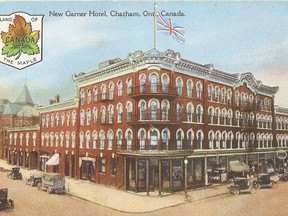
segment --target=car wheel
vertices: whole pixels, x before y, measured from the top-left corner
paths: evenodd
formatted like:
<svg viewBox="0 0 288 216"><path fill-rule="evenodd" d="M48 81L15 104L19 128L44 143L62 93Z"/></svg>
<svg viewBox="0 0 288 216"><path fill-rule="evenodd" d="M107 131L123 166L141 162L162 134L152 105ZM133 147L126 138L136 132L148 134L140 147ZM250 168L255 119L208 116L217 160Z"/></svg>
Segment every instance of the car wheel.
<svg viewBox="0 0 288 216"><path fill-rule="evenodd" d="M286 181L288 181L288 176L287 176L283 179Z"/></svg>
<svg viewBox="0 0 288 216"><path fill-rule="evenodd" d="M277 185L274 181L273 183L272 181L271 186L273 189L277 187Z"/></svg>
<svg viewBox="0 0 288 216"><path fill-rule="evenodd" d="M42 186L40 182L39 184L37 184L38 191L39 189L40 191Z"/></svg>
<svg viewBox="0 0 288 216"><path fill-rule="evenodd" d="M240 191L239 189L234 188L233 190L233 194L236 196L239 195Z"/></svg>
<svg viewBox="0 0 288 216"><path fill-rule="evenodd" d="M253 194L256 192L255 188L251 186L249 188L250 193Z"/></svg>
<svg viewBox="0 0 288 216"><path fill-rule="evenodd" d="M259 190L261 187L261 186L258 182L255 186L255 189Z"/></svg>
<svg viewBox="0 0 288 216"><path fill-rule="evenodd" d="M38 180L35 180L35 185L41 184L41 182L38 178Z"/></svg>

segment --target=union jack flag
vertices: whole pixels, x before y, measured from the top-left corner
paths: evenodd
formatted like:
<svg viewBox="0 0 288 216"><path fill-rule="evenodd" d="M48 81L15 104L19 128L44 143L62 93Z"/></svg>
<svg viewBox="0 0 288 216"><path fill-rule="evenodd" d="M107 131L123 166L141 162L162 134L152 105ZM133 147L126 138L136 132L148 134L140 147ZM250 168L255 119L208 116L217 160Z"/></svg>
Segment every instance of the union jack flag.
<svg viewBox="0 0 288 216"><path fill-rule="evenodd" d="M173 23L171 19L169 18L168 20L163 17L160 12L157 13L158 17L157 23L159 27L159 28L156 29L159 31L166 32L171 36L179 41L179 42L184 43L185 43L184 34L184 29L182 26L178 26L177 24ZM174 24L174 26L172 25Z"/></svg>

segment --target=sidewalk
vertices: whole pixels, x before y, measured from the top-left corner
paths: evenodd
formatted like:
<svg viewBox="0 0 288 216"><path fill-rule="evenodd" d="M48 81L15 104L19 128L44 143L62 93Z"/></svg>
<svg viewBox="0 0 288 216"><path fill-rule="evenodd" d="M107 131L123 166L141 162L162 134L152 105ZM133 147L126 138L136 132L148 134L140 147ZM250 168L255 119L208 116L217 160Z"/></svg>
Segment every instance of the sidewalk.
<svg viewBox="0 0 288 216"><path fill-rule="evenodd" d="M121 212L132 213L142 213L149 212L169 207L180 205L186 203L185 200L184 192L178 192L171 194L164 194L162 197L158 196L158 192L150 193L150 196L147 196L146 193L137 193L119 190L115 188L100 185L90 182L85 181L66 178L66 190L67 194L89 201L93 203L113 209ZM227 193L227 189L228 185L226 183L225 185L211 186L205 188L193 190L189 190L188 193L191 199L191 202L195 202L200 200L222 195ZM23 179L28 178L32 172L37 170L32 170L20 169L23 176ZM7 162L3 160L0 160L0 166L6 169L10 169L12 166L7 164Z"/></svg>

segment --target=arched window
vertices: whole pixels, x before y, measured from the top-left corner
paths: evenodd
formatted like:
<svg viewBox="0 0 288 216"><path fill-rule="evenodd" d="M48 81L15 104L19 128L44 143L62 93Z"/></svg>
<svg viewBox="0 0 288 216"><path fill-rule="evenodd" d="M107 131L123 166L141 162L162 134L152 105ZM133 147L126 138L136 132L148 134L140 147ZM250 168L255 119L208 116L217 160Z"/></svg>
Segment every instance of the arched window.
<svg viewBox="0 0 288 216"><path fill-rule="evenodd" d="M71 134L72 140L71 147L74 148L75 148L76 137L76 133L74 132L72 132L72 136Z"/></svg>
<svg viewBox="0 0 288 216"><path fill-rule="evenodd" d="M72 113L72 126L75 126L76 122L76 113L75 109ZM57 115L56 116L57 118Z"/></svg>
<svg viewBox="0 0 288 216"><path fill-rule="evenodd" d="M107 136L108 140L108 150L111 150L113 146L113 141L114 135L113 131L109 129Z"/></svg>
<svg viewBox="0 0 288 216"><path fill-rule="evenodd" d="M52 131L50 134L50 147L53 147L54 143L53 140L54 142L54 135Z"/></svg>
<svg viewBox="0 0 288 216"><path fill-rule="evenodd" d="M127 83L127 93L128 95L131 94L132 90L132 79L130 78L128 78Z"/></svg>
<svg viewBox="0 0 288 216"><path fill-rule="evenodd" d="M208 122L209 124L213 124L213 114L214 116L213 108L211 107L209 107L208 112Z"/></svg>
<svg viewBox="0 0 288 216"><path fill-rule="evenodd" d="M84 110L81 110L80 113L80 125L82 125L83 127L84 123L84 117L85 119L84 115L85 117ZM62 117L61 121L63 119L63 115Z"/></svg>
<svg viewBox="0 0 288 216"><path fill-rule="evenodd" d="M95 106L93 109L93 122L96 123L97 123L97 109Z"/></svg>
<svg viewBox="0 0 288 216"><path fill-rule="evenodd" d="M123 134L121 130L118 130L117 133L117 149L121 149L122 147L122 140Z"/></svg>
<svg viewBox="0 0 288 216"><path fill-rule="evenodd" d="M150 130L150 150L157 150L158 136L158 134L156 130Z"/></svg>
<svg viewBox="0 0 288 216"><path fill-rule="evenodd" d="M63 147L63 144L64 144L64 132L63 131L60 133L60 146ZM80 134L80 147L83 148L81 147L81 134ZM82 146L83 146L83 139L82 139ZM82 135L84 135L82 134ZM83 137L82 138L83 138Z"/></svg>
<svg viewBox="0 0 288 216"><path fill-rule="evenodd" d="M67 112L66 117L66 125L69 126L70 126L70 112ZM91 117L91 112L90 115Z"/></svg>
<svg viewBox="0 0 288 216"><path fill-rule="evenodd" d="M61 117L61 126L64 126L65 120L65 114L66 113L62 112ZM83 126L84 124L84 116L85 118L84 114L85 115L83 110Z"/></svg>
<svg viewBox="0 0 288 216"><path fill-rule="evenodd" d="M46 118L46 126L48 129L49 125L49 115L47 115Z"/></svg>
<svg viewBox="0 0 288 216"><path fill-rule="evenodd" d="M127 120L129 123L132 119L132 103L129 101L128 100L126 105L127 113Z"/></svg>
<svg viewBox="0 0 288 216"><path fill-rule="evenodd" d="M58 147L59 143L59 137L58 133L55 133L55 147Z"/></svg>
<svg viewBox="0 0 288 216"><path fill-rule="evenodd" d="M213 88L212 85L209 85L208 88L208 100L211 101L212 101Z"/></svg>
<svg viewBox="0 0 288 216"><path fill-rule="evenodd" d="M90 131L87 131L85 135L86 141L86 149L89 149L90 147L90 142L91 136L90 135Z"/></svg>
<svg viewBox="0 0 288 216"><path fill-rule="evenodd" d="M240 122L240 112L238 111L236 111L235 115L236 125L239 126Z"/></svg>
<svg viewBox="0 0 288 216"><path fill-rule="evenodd" d="M214 100L217 102L219 102L219 97L220 91L219 93L219 88L217 85L215 88L215 95L213 96L215 96Z"/></svg>
<svg viewBox="0 0 288 216"><path fill-rule="evenodd" d="M132 148L132 133L130 129L129 128L126 132L127 150L128 148L128 150Z"/></svg>
<svg viewBox="0 0 288 216"><path fill-rule="evenodd" d="M162 86L162 90L165 94L167 92L168 88L168 77L166 74L162 76L162 81L161 79Z"/></svg>
<svg viewBox="0 0 288 216"><path fill-rule="evenodd" d="M225 96L226 92L226 91L223 87L221 90L221 102L224 103L225 103L226 94Z"/></svg>
<svg viewBox="0 0 288 216"><path fill-rule="evenodd" d="M144 129L140 129L140 134L139 139L140 143L139 144L139 148L140 150L144 150L145 148L145 141L146 137L145 130Z"/></svg>
<svg viewBox="0 0 288 216"><path fill-rule="evenodd" d="M87 103L88 105L91 101L91 91L89 88L87 91Z"/></svg>
<svg viewBox="0 0 288 216"><path fill-rule="evenodd" d="M59 126L59 113L56 113L55 120L56 118L56 126Z"/></svg>
<svg viewBox="0 0 288 216"><path fill-rule="evenodd" d="M150 79L150 88L151 92L157 92L158 78L159 77L155 74L151 74Z"/></svg>
<svg viewBox="0 0 288 216"><path fill-rule="evenodd" d="M184 138L183 135L183 131L180 129L179 129L176 134L176 143L177 145L176 146L177 150L182 150L182 139Z"/></svg>
<svg viewBox="0 0 288 216"><path fill-rule="evenodd" d="M182 79L178 77L176 80L176 84L177 92L178 95L182 95L182 91L183 83Z"/></svg>
<svg viewBox="0 0 288 216"><path fill-rule="evenodd" d="M237 90L235 93L235 105L239 106L239 93Z"/></svg>
<svg viewBox="0 0 288 216"><path fill-rule="evenodd" d="M146 105L145 101L142 100L140 103L140 120L145 120L146 114L145 116L146 112Z"/></svg>
<svg viewBox="0 0 288 216"><path fill-rule="evenodd" d="M102 106L101 109L101 123L105 123L106 115L106 111L104 106Z"/></svg>
<svg viewBox="0 0 288 216"><path fill-rule="evenodd" d="M54 114L52 114L51 117L51 127L54 127Z"/></svg>
<svg viewBox="0 0 288 216"><path fill-rule="evenodd" d="M100 139L100 149L104 149L105 143L105 132L103 131L101 131L99 135Z"/></svg>
<svg viewBox="0 0 288 216"><path fill-rule="evenodd" d="M196 97L200 99L202 98L202 84L199 82L197 82L196 87Z"/></svg>
<svg viewBox="0 0 288 216"><path fill-rule="evenodd" d="M221 124L224 125L226 125L226 111L224 108L222 111L222 115L220 116L222 116L221 120Z"/></svg>
<svg viewBox="0 0 288 216"><path fill-rule="evenodd" d="M208 135L209 145L209 149L213 149L214 147L213 141L214 139L214 132L213 131L209 131Z"/></svg>
<svg viewBox="0 0 288 216"><path fill-rule="evenodd" d="M231 97L232 95L230 88L227 92L227 103L230 104L232 103Z"/></svg>
<svg viewBox="0 0 288 216"><path fill-rule="evenodd" d="M223 132L222 135L222 148L225 149L226 149L227 136L226 132Z"/></svg>
<svg viewBox="0 0 288 216"><path fill-rule="evenodd" d="M176 105L176 119L177 121L181 121L181 116L182 108L182 104L178 103Z"/></svg>
<svg viewBox="0 0 288 216"><path fill-rule="evenodd" d="M168 131L169 133L168 129L164 129L162 132L162 147L161 145L163 151L164 150L168 150L168 143L169 139L169 135Z"/></svg>
<svg viewBox="0 0 288 216"><path fill-rule="evenodd" d="M91 110L88 108L86 112L86 125L90 125L91 119ZM69 116L69 118L70 118L70 117Z"/></svg>
<svg viewBox="0 0 288 216"><path fill-rule="evenodd" d="M69 148L70 144L70 133L68 132L67 131L65 136L66 140L66 148Z"/></svg>
<svg viewBox="0 0 288 216"><path fill-rule="evenodd" d="M203 132L202 131L198 131L197 134L197 149L202 149L202 145L203 135L202 136Z"/></svg>
<svg viewBox="0 0 288 216"><path fill-rule="evenodd" d="M122 118L123 108L122 104L118 104L117 107L117 122L122 122Z"/></svg>
<svg viewBox="0 0 288 216"><path fill-rule="evenodd" d="M228 134L228 138L227 142L228 146L226 147L230 147L231 150L233 147L232 143L233 144L232 140L233 142L233 134L231 130Z"/></svg>
<svg viewBox="0 0 288 216"><path fill-rule="evenodd" d="M192 89L193 87L192 82L193 81L189 80L187 82L187 94L188 98L192 98Z"/></svg>
<svg viewBox="0 0 288 216"><path fill-rule="evenodd" d="M114 83L110 83L109 86L109 100L113 100L114 96Z"/></svg>
<svg viewBox="0 0 288 216"><path fill-rule="evenodd" d="M193 106L190 102L187 106L187 120L188 122L192 122L193 120Z"/></svg>
<svg viewBox="0 0 288 216"><path fill-rule="evenodd" d="M215 139L216 141L216 149L220 149L220 145L221 135L219 131L218 132L217 130Z"/></svg>
<svg viewBox="0 0 288 216"><path fill-rule="evenodd" d="M96 131L93 131L93 149L96 149L97 147L97 141L98 135Z"/></svg>
<svg viewBox="0 0 288 216"><path fill-rule="evenodd" d="M146 78L144 74L143 73L140 77L140 91L142 94L145 90L145 86Z"/></svg>
<svg viewBox="0 0 288 216"><path fill-rule="evenodd" d="M158 102L156 100L152 100L150 103L150 110L151 120L157 120L158 118L157 119L158 115Z"/></svg>
<svg viewBox="0 0 288 216"><path fill-rule="evenodd" d="M113 105L110 105L109 108L109 112L108 110L109 114L109 122L110 124L113 123L113 119L114 109Z"/></svg>
<svg viewBox="0 0 288 216"><path fill-rule="evenodd" d="M197 119L197 123L201 123L202 121L202 119L203 109L201 105L198 105L197 108L197 114L196 112Z"/></svg>
<svg viewBox="0 0 288 216"><path fill-rule="evenodd" d="M101 87L101 99L104 100L106 99L106 86L104 83Z"/></svg>
<svg viewBox="0 0 288 216"><path fill-rule="evenodd" d="M82 90L81 89L80 95L80 99L81 105L83 105L85 101L85 92Z"/></svg>
<svg viewBox="0 0 288 216"><path fill-rule="evenodd" d="M187 134L188 148L189 149L193 149L193 143L194 135L192 130L189 130Z"/></svg>
<svg viewBox="0 0 288 216"><path fill-rule="evenodd" d="M118 96L122 96L123 92L123 86L122 81L118 81L117 86L117 92Z"/></svg>
<svg viewBox="0 0 288 216"><path fill-rule="evenodd" d="M169 102L165 100L163 100L161 104L162 116L162 120L168 120L168 114Z"/></svg>
<svg viewBox="0 0 288 216"><path fill-rule="evenodd" d="M37 136L36 132L34 132L32 137L33 139L33 146L36 146L36 140Z"/></svg>
<svg viewBox="0 0 288 216"><path fill-rule="evenodd" d="M98 99L98 88L96 87L94 87L93 91L94 99L95 103Z"/></svg>
<svg viewBox="0 0 288 216"><path fill-rule="evenodd" d="M232 110L228 110L227 121L228 125L232 125Z"/></svg>

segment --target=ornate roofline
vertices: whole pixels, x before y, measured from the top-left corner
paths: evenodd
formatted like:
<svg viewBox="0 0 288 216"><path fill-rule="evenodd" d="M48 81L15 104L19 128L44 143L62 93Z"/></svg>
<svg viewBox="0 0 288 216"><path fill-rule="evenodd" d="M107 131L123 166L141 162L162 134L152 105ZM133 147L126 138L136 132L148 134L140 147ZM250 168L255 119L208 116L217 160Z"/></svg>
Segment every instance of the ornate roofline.
<svg viewBox="0 0 288 216"><path fill-rule="evenodd" d="M122 60L114 61L108 66L99 68L91 72L75 74L72 77L76 86L85 86L94 82L98 82L112 76L116 76L123 73L130 73L135 72L144 66L151 65L155 65L172 70L176 72L186 74L195 77L204 79L233 87L237 87L246 83L248 88L253 92L269 96L272 96L278 92L279 88L263 85L261 81L256 80L252 73L232 74L219 70L215 69L213 65L211 64L204 65L181 58L181 54L169 49L164 52L154 49L152 49L145 53L141 51L137 51L129 54L127 58Z"/></svg>
<svg viewBox="0 0 288 216"><path fill-rule="evenodd" d="M274 107L275 113L275 114L288 115L288 108L284 107L276 106Z"/></svg>
<svg viewBox="0 0 288 216"><path fill-rule="evenodd" d="M36 130L40 130L40 125L36 124L38 125L29 126L21 127L8 127L7 130L8 132L15 131L27 131Z"/></svg>
<svg viewBox="0 0 288 216"><path fill-rule="evenodd" d="M77 108L79 103L78 102L79 100L75 98L61 102L57 103L55 103L43 106L39 106L36 108L40 113L44 113L53 111L57 111L61 110Z"/></svg>

